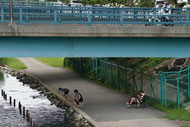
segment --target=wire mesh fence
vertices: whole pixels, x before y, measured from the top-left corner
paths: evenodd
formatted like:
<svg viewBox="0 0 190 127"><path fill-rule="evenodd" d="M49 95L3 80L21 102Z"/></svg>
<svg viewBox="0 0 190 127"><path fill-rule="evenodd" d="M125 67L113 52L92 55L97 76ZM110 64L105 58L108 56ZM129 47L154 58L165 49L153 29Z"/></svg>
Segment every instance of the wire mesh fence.
<svg viewBox="0 0 190 127"><path fill-rule="evenodd" d="M182 104L187 100L190 98L190 82L189 84L190 79L189 75L189 69L190 69L189 67L181 71L165 72L159 72L160 78L161 97L161 103L163 106L164 104L166 108L168 104L168 100L171 101L173 101L177 103L177 106L179 109L180 105L181 104Z"/></svg>
<svg viewBox="0 0 190 127"><path fill-rule="evenodd" d="M128 94L135 95L137 94L139 90L144 90L147 96L149 96L150 100L153 101L160 101L161 105L167 107L170 102L175 103L179 109L181 103L182 105L186 100L190 98L189 73L189 68L186 69L182 71L171 73L173 72L158 72L158 75L153 72L148 70L144 71L137 65L133 68L128 68L124 66L119 65L102 58L68 58L64 61L64 65L71 68L75 71L89 78L89 79L96 80L97 82L102 84L108 87Z"/></svg>

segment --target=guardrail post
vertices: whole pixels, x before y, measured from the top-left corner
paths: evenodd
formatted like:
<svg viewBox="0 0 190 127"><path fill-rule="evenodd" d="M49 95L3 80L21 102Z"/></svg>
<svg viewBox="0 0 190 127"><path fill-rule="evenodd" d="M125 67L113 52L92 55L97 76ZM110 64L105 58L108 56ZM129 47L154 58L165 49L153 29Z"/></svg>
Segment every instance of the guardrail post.
<svg viewBox="0 0 190 127"><path fill-rule="evenodd" d="M189 28L189 8L185 8L188 10L186 10L187 14L186 17L187 15L186 20L186 24Z"/></svg>
<svg viewBox="0 0 190 127"><path fill-rule="evenodd" d="M104 83L106 80L106 62L104 60Z"/></svg>
<svg viewBox="0 0 190 127"><path fill-rule="evenodd" d="M10 101L10 105L12 105L12 97L10 95L9 99Z"/></svg>
<svg viewBox="0 0 190 127"><path fill-rule="evenodd" d="M5 91L1 90L1 94L3 97L4 92Z"/></svg>
<svg viewBox="0 0 190 127"><path fill-rule="evenodd" d="M54 24L56 27L57 23L57 11L58 10L54 9Z"/></svg>
<svg viewBox="0 0 190 127"><path fill-rule="evenodd" d="M166 85L167 80L164 72L164 79L165 91L165 106L167 109L167 83Z"/></svg>
<svg viewBox="0 0 190 127"><path fill-rule="evenodd" d="M21 8L19 9L20 13L20 25L22 25L22 9Z"/></svg>
<svg viewBox="0 0 190 127"><path fill-rule="evenodd" d="M126 78L127 74L127 71L125 66L124 73L124 78L125 90L126 94L127 92L127 76Z"/></svg>
<svg viewBox="0 0 190 127"><path fill-rule="evenodd" d="M96 81L98 78L98 58L96 58Z"/></svg>
<svg viewBox="0 0 190 127"><path fill-rule="evenodd" d="M14 1L10 0L9 4L10 12L10 24L13 25L13 2Z"/></svg>
<svg viewBox="0 0 190 127"><path fill-rule="evenodd" d="M22 106L21 107L21 103L20 101L18 105L20 114L22 114L21 110Z"/></svg>
<svg viewBox="0 0 190 127"><path fill-rule="evenodd" d="M23 118L25 118L25 107L23 107Z"/></svg>
<svg viewBox="0 0 190 127"><path fill-rule="evenodd" d="M26 15L26 20L28 26L29 24L29 15Z"/></svg>
<svg viewBox="0 0 190 127"><path fill-rule="evenodd" d="M14 98L13 103L14 108L16 105L16 100Z"/></svg>
<svg viewBox="0 0 190 127"><path fill-rule="evenodd" d="M150 98L152 102L152 80L150 78Z"/></svg>
<svg viewBox="0 0 190 127"><path fill-rule="evenodd" d="M119 65L117 66L118 70L118 88L120 91L120 70Z"/></svg>
<svg viewBox="0 0 190 127"><path fill-rule="evenodd" d="M110 66L111 68L110 72L111 70L110 74L111 72L111 82L113 85L113 74L112 65L112 61Z"/></svg>
<svg viewBox="0 0 190 127"><path fill-rule="evenodd" d="M88 9L88 26L91 26L92 24L91 9L89 7Z"/></svg>
<svg viewBox="0 0 190 127"><path fill-rule="evenodd" d="M189 75L190 76L189 72L190 74L189 70L189 66L188 68L188 85L187 94L189 95L187 95L189 99L190 95L190 82L189 84L190 80L189 77L190 79Z"/></svg>
<svg viewBox="0 0 190 127"><path fill-rule="evenodd" d="M177 75L177 107L179 108L180 107L179 96L179 72Z"/></svg>
<svg viewBox="0 0 190 127"><path fill-rule="evenodd" d="M143 90L143 73L141 71L141 90Z"/></svg>
<svg viewBox="0 0 190 127"><path fill-rule="evenodd" d="M120 11L120 26L123 26L123 12L124 12L122 8Z"/></svg>
<svg viewBox="0 0 190 127"><path fill-rule="evenodd" d="M29 112L30 111L26 110L26 117L29 122Z"/></svg>
<svg viewBox="0 0 190 127"><path fill-rule="evenodd" d="M160 97L161 105L163 108L163 80L162 73L161 75L159 71L160 79Z"/></svg>
<svg viewBox="0 0 190 127"><path fill-rule="evenodd" d="M1 8L1 23L3 26L4 22L4 8Z"/></svg>
<svg viewBox="0 0 190 127"><path fill-rule="evenodd" d="M157 25L156 22L156 8L153 8L153 12L155 12L153 14L154 18L153 25L156 26Z"/></svg>

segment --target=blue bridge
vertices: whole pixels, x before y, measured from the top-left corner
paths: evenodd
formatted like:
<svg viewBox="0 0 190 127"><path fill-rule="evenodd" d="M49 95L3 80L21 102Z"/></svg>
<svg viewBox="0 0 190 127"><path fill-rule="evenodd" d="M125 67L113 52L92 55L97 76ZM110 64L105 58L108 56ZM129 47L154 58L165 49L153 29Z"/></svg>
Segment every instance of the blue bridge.
<svg viewBox="0 0 190 127"><path fill-rule="evenodd" d="M78 7L58 6L54 7L50 6L13 5L12 17L10 13L10 6L6 5L0 5L0 24L1 22L0 31L0 57L190 57L190 42L189 14L189 9L175 8L171 8L171 14L160 14L161 8L116 8L94 7ZM11 17L13 20L13 24L9 24ZM165 20L160 20L163 16Z"/></svg>
<svg viewBox="0 0 190 127"><path fill-rule="evenodd" d="M50 23L55 25L68 24L87 24L90 26L94 24L118 24L122 26L128 24L141 24L146 25L155 26L159 24L168 25L178 25L182 26L184 25L189 26L189 9L187 8L184 9L180 8L171 8L170 10L171 14L167 13L161 13L163 9L161 8L118 8L96 7L79 7L57 6L41 6L23 5L15 4L17 5L13 5L13 19L15 23L23 24L40 23ZM8 5L0 5L0 16L1 24L8 23L10 19L10 6ZM165 20L163 19L165 16ZM160 19L162 18L163 20Z"/></svg>

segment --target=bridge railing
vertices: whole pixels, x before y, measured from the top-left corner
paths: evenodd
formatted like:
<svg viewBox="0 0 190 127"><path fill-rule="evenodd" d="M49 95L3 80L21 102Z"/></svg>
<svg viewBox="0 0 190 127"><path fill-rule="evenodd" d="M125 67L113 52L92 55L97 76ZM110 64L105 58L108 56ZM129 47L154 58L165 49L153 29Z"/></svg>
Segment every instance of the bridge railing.
<svg viewBox="0 0 190 127"><path fill-rule="evenodd" d="M13 18L14 22L23 25L21 24L41 23L45 23L43 24L50 23L55 25L68 24L87 24L90 26L94 24L117 24L121 26L125 25L126 24L140 24L152 26L163 25L170 25L168 26L178 25L182 26L184 25L189 26L189 10L188 8L184 9L180 8L175 8L167 9L168 13L163 13L167 10L166 9L160 8L118 8L96 7L79 7L57 6L26 6L17 5L13 6ZM5 5L0 5L0 20L1 24L8 23L10 19L9 12L9 6Z"/></svg>

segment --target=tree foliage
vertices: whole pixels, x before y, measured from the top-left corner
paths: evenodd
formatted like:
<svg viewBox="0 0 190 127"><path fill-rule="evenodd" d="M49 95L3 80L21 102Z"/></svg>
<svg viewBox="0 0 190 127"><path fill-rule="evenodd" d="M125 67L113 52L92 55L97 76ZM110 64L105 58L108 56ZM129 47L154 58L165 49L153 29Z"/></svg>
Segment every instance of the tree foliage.
<svg viewBox="0 0 190 127"><path fill-rule="evenodd" d="M176 7L178 7L178 3L176 2L179 0L169 0L169 4L170 3Z"/></svg>
<svg viewBox="0 0 190 127"><path fill-rule="evenodd" d="M140 2L138 4L139 7L154 7L154 1L150 0L140 0Z"/></svg>
<svg viewBox="0 0 190 127"><path fill-rule="evenodd" d="M94 5L97 4L102 5L111 4L109 5L117 7L121 5L129 6L133 5L133 0L82 0L82 4L86 4L84 5L89 4Z"/></svg>

